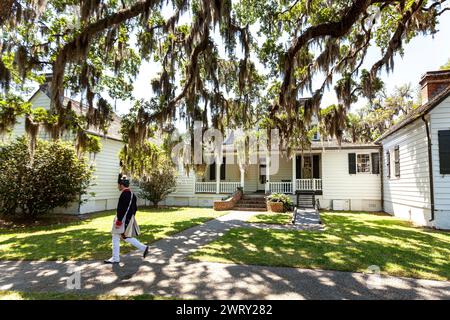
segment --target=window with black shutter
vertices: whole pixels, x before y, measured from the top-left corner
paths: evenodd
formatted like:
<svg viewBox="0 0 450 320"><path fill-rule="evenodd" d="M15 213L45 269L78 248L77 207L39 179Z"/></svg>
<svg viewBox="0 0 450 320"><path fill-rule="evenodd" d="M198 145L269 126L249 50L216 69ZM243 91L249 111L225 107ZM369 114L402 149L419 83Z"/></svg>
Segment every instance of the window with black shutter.
<svg viewBox="0 0 450 320"><path fill-rule="evenodd" d="M313 178L315 179L319 179L320 177L320 156L318 155L313 155Z"/></svg>
<svg viewBox="0 0 450 320"><path fill-rule="evenodd" d="M396 146L394 150L394 154L395 168L395 175L396 177L400 177L400 161L399 146Z"/></svg>
<svg viewBox="0 0 450 320"><path fill-rule="evenodd" d="M391 168L390 159L391 161L390 153L388 150L386 153L386 161L387 177L390 178L391 176Z"/></svg>
<svg viewBox="0 0 450 320"><path fill-rule="evenodd" d="M302 179L302 157L301 155L297 155L296 162L296 179Z"/></svg>
<svg viewBox="0 0 450 320"><path fill-rule="evenodd" d="M354 153L349 153L348 156L348 166L349 174L356 174L356 154Z"/></svg>
<svg viewBox="0 0 450 320"><path fill-rule="evenodd" d="M439 132L438 130L439 150L439 158L440 170L440 174L450 174L450 130L440 130Z"/></svg>
<svg viewBox="0 0 450 320"><path fill-rule="evenodd" d="M222 163L220 167L220 178L221 180L225 180L226 174L225 175L226 163L226 159L224 156Z"/></svg>
<svg viewBox="0 0 450 320"><path fill-rule="evenodd" d="M372 174L379 174L380 172L380 157L379 153L372 153L371 156L372 160L371 158L372 170Z"/></svg>
<svg viewBox="0 0 450 320"><path fill-rule="evenodd" d="M210 168L209 175L210 181L212 181L216 180L216 166L215 162L213 163L208 167Z"/></svg>

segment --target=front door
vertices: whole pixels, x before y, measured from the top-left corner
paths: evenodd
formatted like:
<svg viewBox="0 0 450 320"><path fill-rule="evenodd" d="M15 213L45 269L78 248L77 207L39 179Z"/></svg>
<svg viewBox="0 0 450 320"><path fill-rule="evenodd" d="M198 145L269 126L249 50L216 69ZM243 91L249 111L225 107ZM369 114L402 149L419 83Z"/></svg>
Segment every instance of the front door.
<svg viewBox="0 0 450 320"><path fill-rule="evenodd" d="M264 156L259 159L258 170L258 174L257 191L265 191L265 184L267 179L266 174L266 164Z"/></svg>
<svg viewBox="0 0 450 320"><path fill-rule="evenodd" d="M266 175L266 165L264 164L260 164L259 167L259 171L257 189L259 191L265 191Z"/></svg>

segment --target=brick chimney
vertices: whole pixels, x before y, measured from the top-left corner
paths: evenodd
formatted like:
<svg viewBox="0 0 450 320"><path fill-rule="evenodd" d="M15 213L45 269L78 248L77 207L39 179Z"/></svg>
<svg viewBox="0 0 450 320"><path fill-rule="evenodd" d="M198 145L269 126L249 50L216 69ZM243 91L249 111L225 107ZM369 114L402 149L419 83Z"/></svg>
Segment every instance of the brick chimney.
<svg viewBox="0 0 450 320"><path fill-rule="evenodd" d="M422 78L420 82L421 88L422 104L425 104L442 91L450 85L450 70L442 70L438 71L432 71L428 72L422 76Z"/></svg>

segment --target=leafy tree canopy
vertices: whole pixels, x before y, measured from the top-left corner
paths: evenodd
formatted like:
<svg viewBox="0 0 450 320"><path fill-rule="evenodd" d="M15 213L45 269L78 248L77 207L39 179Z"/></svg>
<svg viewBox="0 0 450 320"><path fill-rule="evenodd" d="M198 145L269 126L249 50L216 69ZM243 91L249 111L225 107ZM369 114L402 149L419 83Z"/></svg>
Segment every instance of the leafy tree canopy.
<svg viewBox="0 0 450 320"><path fill-rule="evenodd" d="M144 127L157 125L173 129L174 119L184 119L191 130L193 121L202 120L205 128L215 127L223 130L225 126L251 127L261 120L280 131L290 147L296 145L292 132L308 134L307 126L313 115L326 116L332 122L323 128L331 135L342 135L345 123L344 118L351 103L362 96L372 100L383 86L378 76L382 68L393 71L395 54L402 54L403 45L419 34L429 35L436 32L439 16L450 9L446 0L290 0L80 0L5 0L0 7L1 44L0 81L3 99L14 89L20 91L26 81L43 82L41 72L52 72L51 98L53 111L60 116L67 112L62 99L64 88L82 96L88 108L88 126L100 126L108 113L106 108L95 108L94 101L100 101L106 93L114 99L129 98L132 94L132 83L143 61L151 61L159 70L159 76L150 83L149 103L137 113L133 130L142 133L136 142L142 143L146 136ZM340 104L322 114L319 109L323 93L332 83L336 83L335 90ZM381 57L368 70L362 69L369 46L378 47ZM166 6L173 8L172 16L164 17L161 9ZM314 84L318 79L321 83L317 88Z"/></svg>
<svg viewBox="0 0 450 320"><path fill-rule="evenodd" d="M449 59L446 64L442 65L440 69L443 70L450 70L450 59Z"/></svg>
<svg viewBox="0 0 450 320"><path fill-rule="evenodd" d="M349 113L346 118L346 124L347 128L344 132L344 136L348 141L357 142L372 142L382 135L386 131L397 122L401 120L408 114L420 105L413 100L414 91L409 84L395 88L392 94L386 94L383 89L372 102L360 110L356 113Z"/></svg>

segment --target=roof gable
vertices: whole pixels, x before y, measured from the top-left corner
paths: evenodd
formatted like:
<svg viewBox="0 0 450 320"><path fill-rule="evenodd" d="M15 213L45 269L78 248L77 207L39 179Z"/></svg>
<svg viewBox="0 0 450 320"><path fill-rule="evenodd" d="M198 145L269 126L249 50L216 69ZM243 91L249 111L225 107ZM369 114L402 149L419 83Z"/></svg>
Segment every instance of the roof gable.
<svg viewBox="0 0 450 320"><path fill-rule="evenodd" d="M375 142L378 143L399 130L404 127L412 123L419 118L429 112L450 96L450 86L449 86L438 94L431 100L425 104L422 105L413 111L409 114L403 119L393 126L376 140Z"/></svg>

